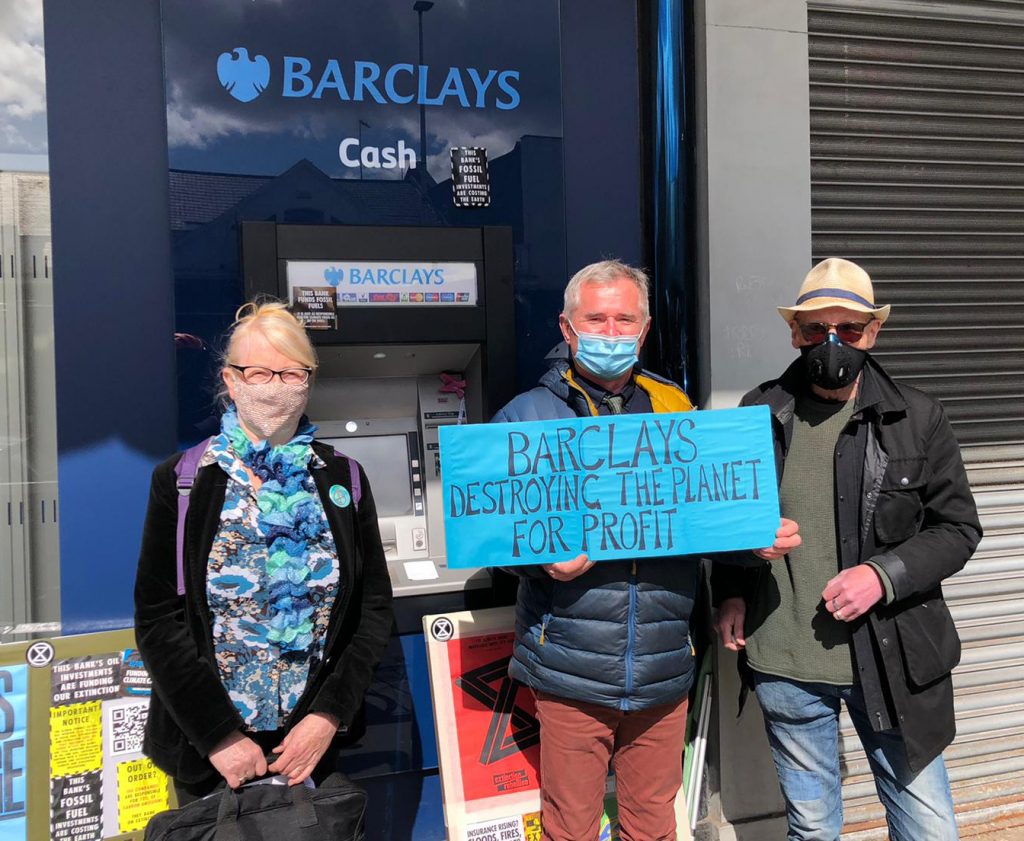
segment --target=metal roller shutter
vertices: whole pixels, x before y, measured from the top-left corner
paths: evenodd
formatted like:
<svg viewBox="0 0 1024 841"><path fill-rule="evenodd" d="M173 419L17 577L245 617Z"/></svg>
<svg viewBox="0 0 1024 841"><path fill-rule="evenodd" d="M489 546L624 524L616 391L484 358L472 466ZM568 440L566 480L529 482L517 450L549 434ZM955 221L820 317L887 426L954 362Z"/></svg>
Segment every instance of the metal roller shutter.
<svg viewBox="0 0 1024 841"><path fill-rule="evenodd" d="M963 831L1024 811L1024 1L1009 0L963 3L865 0L858 2L813 2L808 11L813 250L815 260L834 255L852 258L872 273L878 300L895 305L875 353L894 376L941 399L959 440L987 533L976 556L944 589L964 643L963 661L955 673L958 737L945 754ZM841 740L847 825L843 838L868 840L887 835L868 767L848 718L843 717Z"/></svg>

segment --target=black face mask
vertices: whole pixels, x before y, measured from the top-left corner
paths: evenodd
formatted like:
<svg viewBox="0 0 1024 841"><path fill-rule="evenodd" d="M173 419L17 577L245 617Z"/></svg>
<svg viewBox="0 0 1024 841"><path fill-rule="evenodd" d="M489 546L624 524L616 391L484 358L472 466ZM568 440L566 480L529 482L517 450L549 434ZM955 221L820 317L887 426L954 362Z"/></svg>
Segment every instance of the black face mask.
<svg viewBox="0 0 1024 841"><path fill-rule="evenodd" d="M800 351L804 361L807 378L813 384L829 391L845 387L855 380L864 366L867 356L867 352L842 343L834 333L830 333L825 341L816 345L800 347Z"/></svg>

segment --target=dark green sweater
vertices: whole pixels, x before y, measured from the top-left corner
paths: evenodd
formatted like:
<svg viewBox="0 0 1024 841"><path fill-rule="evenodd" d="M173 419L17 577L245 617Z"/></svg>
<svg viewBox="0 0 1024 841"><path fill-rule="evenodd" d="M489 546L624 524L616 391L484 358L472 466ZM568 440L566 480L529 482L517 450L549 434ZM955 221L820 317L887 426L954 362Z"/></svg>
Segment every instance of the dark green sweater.
<svg viewBox="0 0 1024 841"><path fill-rule="evenodd" d="M820 597L828 581L840 572L836 541L834 455L837 439L853 413L854 399L844 403L821 400L811 394L797 399L792 436L780 487L781 516L797 521L803 543L784 559L765 565L754 602L748 605L746 623L746 647L751 667L757 671L809 682L848 684L855 682L849 625L833 618Z"/></svg>

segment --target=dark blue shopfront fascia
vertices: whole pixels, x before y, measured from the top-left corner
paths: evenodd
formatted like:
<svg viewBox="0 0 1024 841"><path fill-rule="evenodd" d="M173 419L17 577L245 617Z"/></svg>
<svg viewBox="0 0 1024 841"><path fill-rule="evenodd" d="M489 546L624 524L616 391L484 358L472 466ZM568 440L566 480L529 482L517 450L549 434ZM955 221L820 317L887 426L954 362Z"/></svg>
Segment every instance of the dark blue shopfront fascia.
<svg viewBox="0 0 1024 841"><path fill-rule="evenodd" d="M516 270L517 387L531 386L544 354L558 339L556 320L565 279L581 265L610 255L637 262L642 258L640 114L635 3L623 2L559 3L549 1L460 4L439 0L423 15L425 75L418 59L418 16L411 2L365 2L328 3L296 20L259 16L285 13L288 3L200 4L175 0L160 5L129 0L52 0L45 7L55 289L63 626L65 634L131 626L134 571L152 466L201 431L212 358L187 342L175 351L174 333L198 335L209 348L241 301L236 223L250 218L307 224L509 225L514 230ZM413 633L394 640L368 704L386 733L360 761L378 789L396 804L375 837L441 837L438 780L421 772L436 765L422 638ZM493 204L484 210L456 209L451 200L449 148L456 144L488 147ZM380 150L413 151L426 166L372 167L343 139ZM265 55L271 74L264 85L260 66L218 74L216 56L226 52L241 61L240 45L250 63ZM224 79L241 95L256 95L246 103L225 89ZM397 808L412 786L411 810ZM335 75L329 61L347 55ZM421 145L420 104L427 132ZM361 77L362 102L353 99Z"/></svg>
<svg viewBox="0 0 1024 841"><path fill-rule="evenodd" d="M310 0L299 17L291 6L270 0L252 0L241 7L212 0L165 0L161 3L169 163L169 202L177 333L188 335L177 354L179 442L189 444L215 428L217 411L210 396L216 381L217 344L244 298L238 234L244 221L272 221L279 224L444 227L495 225L511 227L514 243L516 305L516 386L529 388L542 372L543 356L558 339L554 327L566 274L566 252L559 7L551 0L474 4L365 0ZM454 203L451 156L461 147L484 148L491 177L490 203L483 209Z"/></svg>

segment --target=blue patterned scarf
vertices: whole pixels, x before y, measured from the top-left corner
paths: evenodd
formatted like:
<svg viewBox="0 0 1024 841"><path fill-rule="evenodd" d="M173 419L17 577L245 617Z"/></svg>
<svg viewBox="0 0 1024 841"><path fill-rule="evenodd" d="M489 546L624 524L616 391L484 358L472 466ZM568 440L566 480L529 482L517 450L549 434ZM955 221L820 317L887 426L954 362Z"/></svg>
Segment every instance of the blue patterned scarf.
<svg viewBox="0 0 1024 841"><path fill-rule="evenodd" d="M222 417L221 428L237 458L263 482L256 495L259 510L258 529L268 548L266 568L269 581L270 611L270 629L267 638L284 652L307 651L313 643L313 608L306 580L311 573L306 561L309 546L317 544L327 529L316 494L306 489L313 434L316 429L304 416L294 437L287 443L272 447L265 441L254 444L239 424L235 407L231 405Z"/></svg>

